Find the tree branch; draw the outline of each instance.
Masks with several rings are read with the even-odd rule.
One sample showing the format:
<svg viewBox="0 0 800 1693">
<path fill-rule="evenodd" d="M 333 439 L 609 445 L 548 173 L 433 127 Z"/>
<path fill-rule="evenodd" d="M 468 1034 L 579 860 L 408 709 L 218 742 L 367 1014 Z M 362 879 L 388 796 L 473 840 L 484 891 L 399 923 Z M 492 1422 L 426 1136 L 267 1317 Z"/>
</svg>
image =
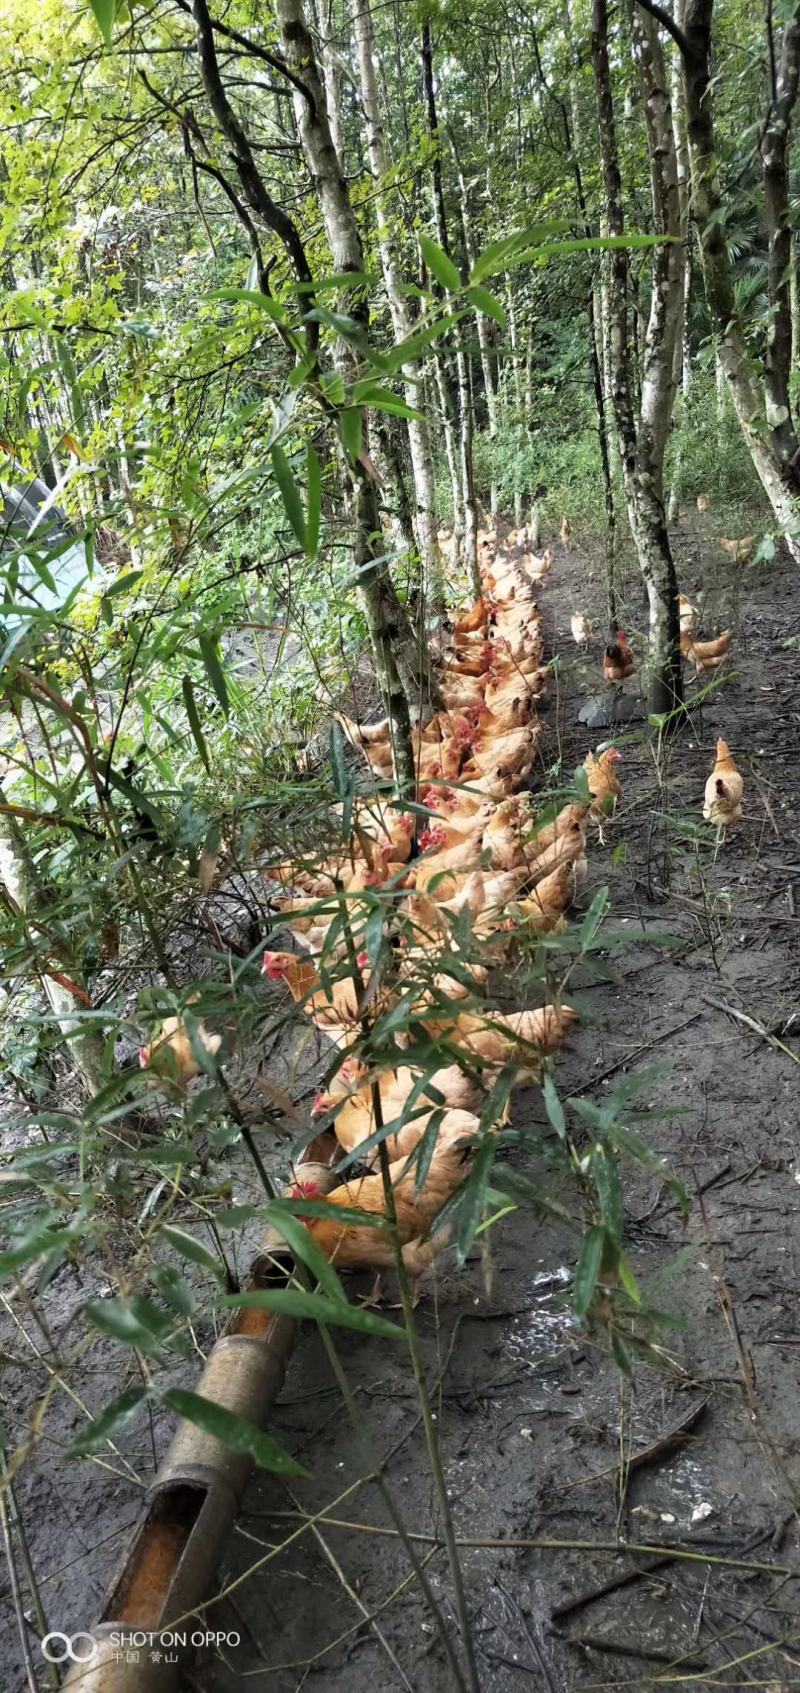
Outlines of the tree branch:
<svg viewBox="0 0 800 1693">
<path fill-rule="evenodd" d="M 685 34 L 668 11 L 655 0 L 636 0 L 637 4 L 659 22 L 668 32 L 676 43 L 682 55 L 686 58 L 688 51 L 688 44 Z"/>
</svg>

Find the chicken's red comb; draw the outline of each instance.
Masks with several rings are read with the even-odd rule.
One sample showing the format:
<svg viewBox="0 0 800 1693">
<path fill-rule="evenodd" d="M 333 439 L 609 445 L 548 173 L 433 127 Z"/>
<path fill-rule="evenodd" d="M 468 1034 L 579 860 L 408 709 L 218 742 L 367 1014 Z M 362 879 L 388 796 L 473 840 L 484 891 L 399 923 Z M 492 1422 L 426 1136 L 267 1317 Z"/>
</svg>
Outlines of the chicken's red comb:
<svg viewBox="0 0 800 1693">
<path fill-rule="evenodd" d="M 369 961 L 367 952 L 362 950 L 357 956 L 357 963 L 360 969 L 365 968 L 368 964 Z"/>
<path fill-rule="evenodd" d="M 320 1195 L 321 1190 L 317 1182 L 310 1179 L 304 1180 L 300 1179 L 287 1190 L 286 1198 L 313 1198 Z"/>
<path fill-rule="evenodd" d="M 139 1050 L 138 1059 L 139 1057 L 139 1064 L 142 1069 L 146 1069 L 149 1064 L 149 1047 L 144 1045 Z"/>
</svg>

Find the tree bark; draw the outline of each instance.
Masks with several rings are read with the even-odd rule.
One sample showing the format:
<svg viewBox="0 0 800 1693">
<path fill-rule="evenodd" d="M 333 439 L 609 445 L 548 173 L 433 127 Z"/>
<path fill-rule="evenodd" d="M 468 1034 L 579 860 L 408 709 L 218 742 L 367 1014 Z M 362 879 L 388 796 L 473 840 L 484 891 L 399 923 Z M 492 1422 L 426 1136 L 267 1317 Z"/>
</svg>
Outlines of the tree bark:
<svg viewBox="0 0 800 1693">
<path fill-rule="evenodd" d="M 109 1079 L 104 1068 L 105 1038 L 95 1024 L 86 1024 L 74 1016 L 82 1008 L 72 993 L 43 971 L 42 983 L 68 1050 L 88 1096 L 93 1098 Z M 37 873 L 23 833 L 15 819 L 10 816 L 0 816 L 0 878 L 10 898 L 26 919 L 42 911 L 44 900 L 39 884 Z"/>
<path fill-rule="evenodd" d="M 455 351 L 460 414 L 459 419 L 459 459 L 464 532 L 464 548 L 465 564 L 477 593 L 481 591 L 477 557 L 477 515 L 475 503 L 473 463 L 473 423 L 467 354 L 460 325 L 456 324 L 453 336 Z M 426 21 L 422 31 L 421 52 L 423 90 L 432 157 L 433 210 L 438 243 L 444 252 L 450 255 L 443 181 L 441 150 L 433 68 L 433 51 L 430 27 Z"/>
<path fill-rule="evenodd" d="M 681 276 L 673 242 L 654 248 L 650 315 L 646 331 L 638 424 L 632 400 L 628 311 L 628 260 L 625 248 L 612 249 L 608 263 L 608 322 L 610 381 L 619 440 L 629 520 L 648 597 L 650 620 L 650 712 L 661 715 L 673 712 L 683 698 L 676 577 L 667 530 L 663 496 L 663 461 L 674 396 L 675 348 L 681 301 Z M 635 23 L 634 46 L 644 103 L 655 229 L 666 236 L 679 234 L 677 175 L 666 69 L 654 23 L 648 18 Z M 622 193 L 609 61 L 607 0 L 593 0 L 592 53 L 597 101 L 598 131 L 608 229 L 610 236 L 624 236 Z"/>
<path fill-rule="evenodd" d="M 370 169 L 376 186 L 375 207 L 378 244 L 382 273 L 395 337 L 400 342 L 410 335 L 413 327 L 402 285 L 402 273 L 391 229 L 391 218 L 386 189 L 389 171 L 375 68 L 375 45 L 370 0 L 352 0 L 352 15 L 358 54 L 362 98 Z M 437 538 L 435 475 L 427 422 L 409 419 L 408 431 L 416 505 L 416 538 L 428 591 L 441 575 Z M 418 411 L 422 409 L 422 384 L 418 377 L 406 377 L 404 387 L 406 405 Z"/>
<path fill-rule="evenodd" d="M 770 354 L 769 397 L 766 369 L 762 385 L 737 312 L 731 269 L 725 245 L 722 197 L 716 151 L 711 64 L 711 29 L 714 0 L 686 0 L 682 32 L 670 18 L 669 25 L 683 54 L 693 213 L 698 232 L 705 296 L 716 339 L 719 361 L 751 458 L 794 559 L 800 563 L 800 545 L 796 537 L 800 528 L 800 462 L 788 407 L 782 400 L 783 362 L 783 336 Z M 783 229 L 782 184 L 791 115 L 797 92 L 797 27 L 799 6 L 787 27 L 789 50 L 776 86 L 781 108 L 781 130 L 767 143 L 772 116 L 765 127 L 764 144 L 768 149 L 770 182 L 764 186 L 770 197 L 769 226 L 771 253 L 786 251 Z M 778 283 L 777 266 L 770 268 L 770 282 L 779 287 L 779 298 L 769 303 L 780 311 L 789 288 Z M 656 16 L 666 24 L 667 15 L 656 5 Z"/>
<path fill-rule="evenodd" d="M 355 561 L 359 576 L 359 588 L 369 628 L 378 680 L 392 724 L 395 770 L 399 785 L 406 789 L 413 785 L 413 760 L 410 735 L 411 720 L 435 706 L 437 698 L 422 651 L 400 602 L 385 564 L 380 562 L 383 547 L 380 508 L 376 483 L 363 454 L 352 468 L 354 518 L 356 523 Z M 292 97 L 296 123 L 305 159 L 322 212 L 335 274 L 362 274 L 365 268 L 362 244 L 349 193 L 330 132 L 324 92 L 300 0 L 277 0 L 276 9 L 287 65 L 293 74 Z M 368 308 L 358 291 L 348 306 L 352 316 L 368 330 Z"/>
</svg>

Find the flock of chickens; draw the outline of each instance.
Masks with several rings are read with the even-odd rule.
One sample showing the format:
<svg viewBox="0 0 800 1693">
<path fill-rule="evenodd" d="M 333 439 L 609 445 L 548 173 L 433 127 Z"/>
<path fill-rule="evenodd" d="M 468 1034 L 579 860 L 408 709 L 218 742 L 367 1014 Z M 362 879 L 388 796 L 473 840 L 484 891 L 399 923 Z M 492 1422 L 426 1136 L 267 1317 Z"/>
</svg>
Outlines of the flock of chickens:
<svg viewBox="0 0 800 1693">
<path fill-rule="evenodd" d="M 455 623 L 440 668 L 442 710 L 413 732 L 418 785 L 414 812 L 374 796 L 355 797 L 339 850 L 313 868 L 294 858 L 267 872 L 290 893 L 273 903 L 302 953 L 266 950 L 261 972 L 286 988 L 303 1011 L 340 1052 L 331 1080 L 314 1101 L 313 1114 L 330 1120 L 343 1153 L 364 1172 L 342 1181 L 335 1171 L 308 1166 L 287 1190 L 288 1197 L 326 1202 L 302 1216 L 309 1233 L 338 1269 L 374 1269 L 378 1276 L 394 1262 L 379 1145 L 384 1142 L 403 1261 L 413 1286 L 450 1238 L 450 1225 L 437 1226 L 438 1214 L 470 1172 L 477 1150 L 498 1122 L 485 1122 L 486 1095 L 503 1069 L 516 1084 L 541 1078 L 543 1059 L 558 1050 L 577 1013 L 563 1002 L 505 1014 L 480 1003 L 490 964 L 500 963 L 526 933 L 558 932 L 585 879 L 588 824 L 614 809 L 620 794 L 618 749 L 612 746 L 587 756 L 585 801 L 567 803 L 554 815 L 537 817 L 529 791 L 524 791 L 543 731 L 535 709 L 546 688 L 541 619 L 533 588 L 552 568 L 552 553 L 522 555 L 518 563 L 487 531 L 480 536 L 481 597 Z M 398 1068 L 376 1060 L 369 1043 L 375 1022 L 399 1007 L 396 1041 L 403 1049 L 417 1036 L 435 1038 L 444 1062 L 433 1074 L 414 1061 Z M 142 1065 L 185 1081 L 198 1073 L 197 1055 L 180 1018 L 170 1018 L 140 1055 Z M 742 779 L 723 740 L 706 787 L 704 816 L 721 829 L 741 816 Z M 364 726 L 340 716 L 342 727 L 378 779 L 392 778 L 390 720 Z M 695 641 L 695 607 L 680 597 L 681 641 L 698 670 L 717 667 L 730 645 L 730 632 L 705 644 Z M 603 676 L 619 685 L 636 669 L 625 632 L 615 629 L 604 653 Z M 221 1041 L 197 1023 L 193 1036 L 213 1055 Z M 572 635 L 581 643 L 590 639 L 589 625 L 576 613 Z M 376 1216 L 375 1228 L 341 1215 L 353 1209 Z"/>
<path fill-rule="evenodd" d="M 515 1084 L 540 1078 L 543 1057 L 557 1050 L 577 1014 L 565 1003 L 507 1013 L 481 1007 L 489 963 L 498 963 L 524 932 L 557 931 L 585 876 L 588 821 L 615 804 L 620 792 L 615 747 L 586 759 L 587 803 L 567 803 L 551 819 L 537 818 L 525 784 L 543 732 L 535 707 L 546 686 L 541 622 L 533 587 L 552 567 L 552 554 L 527 554 L 517 563 L 486 534 L 481 537 L 482 596 L 454 625 L 439 677 L 444 709 L 414 735 L 419 801 L 428 814 L 422 829 L 419 816 L 374 799 L 356 801 L 349 842 L 324 864 L 311 870 L 292 860 L 269 872 L 293 894 L 277 902 L 282 922 L 309 956 L 267 950 L 262 969 L 272 981 L 283 981 L 294 999 L 343 1053 L 330 1085 L 315 1100 L 313 1112 L 330 1118 L 340 1147 L 367 1171 L 324 1194 L 332 1215 L 307 1216 L 306 1227 L 337 1268 L 384 1271 L 394 1259 L 385 1228 L 354 1225 L 335 1215 L 344 1206 L 386 1218 L 386 1199 L 377 1141 L 384 1137 L 404 1262 L 413 1285 L 449 1239 L 450 1227 L 436 1228 L 438 1212 L 469 1173 L 481 1137 L 493 1130 L 480 1120 L 486 1094 L 502 1069 L 510 1067 Z M 419 1066 L 384 1069 L 364 1062 L 364 1038 L 370 1024 L 406 995 L 408 1025 L 436 1038 L 447 1061 L 427 1079 Z M 390 777 L 392 765 L 389 721 L 364 727 L 342 716 L 341 725 L 376 777 Z M 392 938 L 391 965 L 374 973 L 363 945 L 366 889 L 381 899 Z M 290 1186 L 290 1196 L 320 1199 L 325 1185 L 317 1173 Z M 348 956 L 342 901 L 355 939 Z M 417 1152 L 429 1128 L 432 1151 Z M 338 960 L 345 960 L 346 973 L 333 980 Z"/>
</svg>

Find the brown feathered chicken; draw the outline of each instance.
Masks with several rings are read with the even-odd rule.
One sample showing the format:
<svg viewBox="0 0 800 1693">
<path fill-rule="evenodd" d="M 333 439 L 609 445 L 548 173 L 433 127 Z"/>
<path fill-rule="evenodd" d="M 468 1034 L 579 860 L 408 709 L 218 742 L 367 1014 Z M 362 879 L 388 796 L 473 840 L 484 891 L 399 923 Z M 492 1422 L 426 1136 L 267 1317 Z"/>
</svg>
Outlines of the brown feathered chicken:
<svg viewBox="0 0 800 1693">
<path fill-rule="evenodd" d="M 558 1050 L 568 1030 L 577 1017 L 575 1010 L 567 1005 L 556 1006 L 551 1004 L 539 1009 L 508 1013 L 488 1012 L 482 1014 L 465 1012 L 453 1019 L 444 1009 L 435 1017 L 424 1017 L 422 1021 L 430 1032 L 447 1039 L 451 1045 L 460 1048 L 477 1062 L 494 1071 L 511 1062 L 515 1065 L 518 1083 L 524 1079 L 538 1080 L 541 1073 L 540 1056 Z"/>
<path fill-rule="evenodd" d="M 621 786 L 615 767 L 620 763 L 622 755 L 616 747 L 611 746 L 595 754 L 589 753 L 584 761 L 589 789 L 592 796 L 591 811 L 593 815 L 612 814 L 621 795 Z"/>
<path fill-rule="evenodd" d="M 150 1042 L 139 1049 L 139 1066 L 151 1070 L 160 1077 L 184 1088 L 191 1079 L 201 1073 L 202 1067 L 196 1055 L 186 1024 L 180 1016 L 170 1016 L 163 1020 L 157 1033 Z M 209 1033 L 202 1022 L 198 1021 L 195 1027 L 195 1042 L 210 1056 L 217 1054 L 222 1043 L 222 1035 Z"/>
<path fill-rule="evenodd" d="M 360 1026 L 361 1010 L 358 993 L 352 980 L 347 977 L 335 980 L 325 987 L 313 963 L 308 959 L 301 959 L 290 953 L 267 950 L 263 955 L 262 974 L 272 981 L 284 981 L 295 1001 L 332 1040 L 343 1045 Z M 370 999 L 371 1014 L 379 1015 L 393 1003 L 393 995 L 385 990 Z M 365 987 L 371 978 L 364 953 L 357 956 Z"/>
<path fill-rule="evenodd" d="M 448 1198 L 468 1175 L 471 1161 L 467 1142 L 480 1131 L 479 1118 L 463 1111 L 449 1111 L 442 1117 L 433 1156 L 421 1189 L 417 1191 L 416 1170 L 407 1172 L 405 1157 L 389 1165 L 398 1230 L 405 1267 L 414 1284 L 416 1303 L 418 1279 L 449 1239 L 449 1231 L 426 1237 Z M 338 1208 L 354 1208 L 385 1220 L 387 1214 L 382 1175 L 370 1175 L 344 1183 L 325 1196 L 325 1203 L 331 1207 L 331 1216 L 303 1218 L 306 1228 L 337 1270 L 375 1269 L 379 1274 L 370 1304 L 378 1301 L 381 1273 L 395 1264 L 392 1244 L 385 1229 L 353 1224 L 336 1217 Z M 300 1181 L 287 1191 L 289 1197 L 318 1199 L 320 1193 L 316 1183 Z"/>
<path fill-rule="evenodd" d="M 733 637 L 732 630 L 727 630 L 714 640 L 699 643 L 688 631 L 681 631 L 680 646 L 682 655 L 693 664 L 698 674 L 718 668 L 722 663 L 730 648 Z"/>
<path fill-rule="evenodd" d="M 469 610 L 458 617 L 455 621 L 453 627 L 455 633 L 466 633 L 478 631 L 484 628 L 487 621 L 488 609 L 484 599 L 480 597 Z"/>
<path fill-rule="evenodd" d="M 710 496 L 706 493 L 699 493 L 696 499 L 696 506 L 698 511 L 702 513 L 710 510 L 711 501 Z"/>
<path fill-rule="evenodd" d="M 745 564 L 749 562 L 755 548 L 756 536 L 752 535 L 738 538 L 732 538 L 718 537 L 718 543 L 735 564 Z"/>
<path fill-rule="evenodd" d="M 619 628 L 605 647 L 603 661 L 603 675 L 605 680 L 612 683 L 621 683 L 635 673 L 636 665 L 634 657 L 627 640 L 626 632 Z"/>
<path fill-rule="evenodd" d="M 371 1075 L 366 1067 L 354 1059 L 346 1059 L 327 1089 L 316 1094 L 312 1107 L 312 1117 L 336 1112 L 333 1125 L 337 1140 L 348 1153 L 354 1151 L 376 1131 L 373 1088 L 377 1084 L 380 1092 L 382 1123 L 388 1126 L 398 1119 L 412 1091 L 420 1080 L 420 1071 L 406 1068 Z M 408 1156 L 421 1139 L 433 1109 L 443 1109 L 435 1094 L 440 1094 L 447 1110 L 474 1111 L 479 1109 L 483 1095 L 477 1083 L 454 1063 L 435 1072 L 415 1102 L 414 1111 L 421 1113 L 386 1138 L 387 1154 L 391 1160 Z M 378 1163 L 378 1151 L 376 1146 L 366 1153 L 366 1162 Z"/>
<path fill-rule="evenodd" d="M 540 880 L 526 897 L 517 901 L 518 908 L 528 925 L 537 933 L 557 932 L 564 928 L 563 913 L 574 897 L 576 876 L 574 861 L 565 861 L 560 864 L 547 876 Z"/>
<path fill-rule="evenodd" d="M 742 814 L 743 779 L 735 764 L 727 742 L 718 738 L 716 746 L 716 761 L 705 787 L 704 819 L 722 828 L 726 827 L 740 819 Z"/>
<path fill-rule="evenodd" d="M 692 637 L 696 626 L 697 614 L 697 609 L 686 596 L 679 594 L 678 598 L 679 618 L 681 635 L 687 634 Z"/>
</svg>

